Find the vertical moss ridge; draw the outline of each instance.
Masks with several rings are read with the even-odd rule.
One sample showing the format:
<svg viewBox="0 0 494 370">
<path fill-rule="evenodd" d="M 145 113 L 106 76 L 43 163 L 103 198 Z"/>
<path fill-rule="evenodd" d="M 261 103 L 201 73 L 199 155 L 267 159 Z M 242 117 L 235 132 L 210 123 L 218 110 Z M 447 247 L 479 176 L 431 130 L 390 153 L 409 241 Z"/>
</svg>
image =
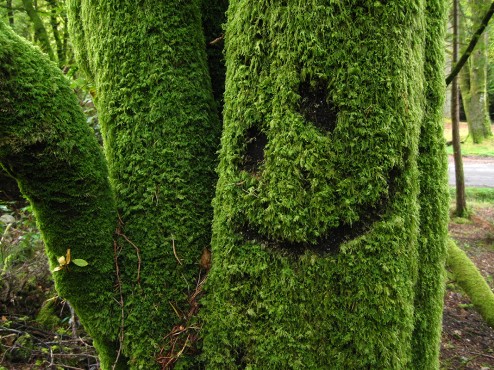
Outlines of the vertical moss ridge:
<svg viewBox="0 0 494 370">
<path fill-rule="evenodd" d="M 444 266 L 446 255 L 446 247 L 449 195 L 447 181 L 447 160 L 443 135 L 443 109 L 445 84 L 444 79 L 444 40 L 446 9 L 446 3 L 441 0 L 426 1 L 426 30 L 424 48 L 424 99 L 424 115 L 421 126 L 418 163 L 420 175 L 420 194 L 418 199 L 420 206 L 419 265 L 418 281 L 415 290 L 415 325 L 413 337 L 413 369 L 439 369 L 439 353 L 442 323 L 442 312 L 444 292 Z"/>
</svg>

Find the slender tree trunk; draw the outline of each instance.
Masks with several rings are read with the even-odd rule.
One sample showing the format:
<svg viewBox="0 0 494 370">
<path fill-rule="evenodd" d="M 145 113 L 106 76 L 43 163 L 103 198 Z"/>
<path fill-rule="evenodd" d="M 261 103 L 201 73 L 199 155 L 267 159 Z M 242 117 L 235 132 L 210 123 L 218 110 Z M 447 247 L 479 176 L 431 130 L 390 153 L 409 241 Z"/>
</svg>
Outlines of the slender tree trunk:
<svg viewBox="0 0 494 370">
<path fill-rule="evenodd" d="M 454 159 L 455 167 L 456 191 L 456 214 L 461 217 L 466 216 L 467 212 L 465 186 L 461 148 L 459 126 L 460 121 L 459 106 L 459 99 L 458 76 L 456 76 L 452 82 L 452 127 Z M 453 50 L 452 61 L 453 65 L 457 63 L 458 59 L 459 45 L 459 0 L 454 0 L 453 5 Z"/>
<path fill-rule="evenodd" d="M 63 33 L 62 52 L 62 56 L 64 61 L 69 64 L 69 65 L 73 63 L 74 61 L 73 53 L 69 49 L 69 38 L 68 19 L 66 10 L 64 9 L 63 14 L 62 12 L 63 26 Z"/>
<path fill-rule="evenodd" d="M 203 252 L 209 245 L 212 214 L 211 203 L 216 179 L 215 168 L 220 126 L 215 108 L 208 71 L 198 0 L 182 1 L 149 0 L 137 3 L 129 0 L 70 0 L 68 8 L 72 38 L 79 66 L 96 85 L 95 100 L 101 124 L 105 150 L 121 220 L 119 244 L 119 262 L 125 306 L 125 322 L 123 328 L 124 352 L 133 368 L 153 369 L 157 367 L 156 358 L 164 365 L 180 356 L 183 368 L 194 368 L 194 359 L 188 355 L 195 354 L 198 326 L 193 324 L 196 319 L 200 281 L 205 272 L 199 263 Z"/>
<path fill-rule="evenodd" d="M 14 14 L 12 6 L 12 0 L 6 0 L 7 16 L 8 16 L 9 24 L 12 28 L 14 25 Z"/>
<path fill-rule="evenodd" d="M 463 68 L 459 71 L 457 83 L 461 92 L 461 96 L 463 107 L 467 122 L 470 122 L 470 101 L 471 103 L 470 74 L 471 58 L 465 63 Z M 458 41 L 459 45 L 458 48 L 461 49 L 461 45 L 466 43 L 468 38 L 468 34 L 467 17 L 464 10 L 462 10 L 462 5 L 460 2 L 458 6 L 459 7 L 458 11 L 460 12 L 458 23 Z"/>
<path fill-rule="evenodd" d="M 52 31 L 56 46 L 57 59 L 59 67 L 61 67 L 65 64 L 63 44 L 60 35 L 59 28 L 58 30 L 59 22 L 58 20 L 59 16 L 57 6 L 57 0 L 47 0 L 47 2 L 50 6 L 51 10 L 50 19 L 50 24 L 52 28 Z"/>
<path fill-rule="evenodd" d="M 492 135 L 488 106 L 487 88 L 488 46 L 488 34 L 484 33 L 481 37 L 478 45 L 471 55 L 470 72 L 470 117 L 468 121 L 469 127 L 469 131 L 472 137 L 474 143 L 480 143 L 483 139 Z"/>
<path fill-rule="evenodd" d="M 418 167 L 420 175 L 420 194 L 418 199 L 420 206 L 420 235 L 418 239 L 418 276 L 415 288 L 415 307 L 414 314 L 415 320 L 412 346 L 413 356 L 413 369 L 418 370 L 439 369 L 439 354 L 441 337 L 444 288 L 447 230 L 449 211 L 448 162 L 443 138 L 444 124 L 443 111 L 445 95 L 444 64 L 444 50 L 445 18 L 447 14 L 447 5 L 444 0 L 426 1 L 426 41 L 424 51 L 425 109 L 421 129 L 419 145 Z"/>
<path fill-rule="evenodd" d="M 34 39 L 39 42 L 42 50 L 49 56 L 50 60 L 55 61 L 55 55 L 51 46 L 47 31 L 46 30 L 41 19 L 38 14 L 33 4 L 33 0 L 22 0 L 23 5 L 29 17 L 33 23 L 34 29 Z"/>
</svg>

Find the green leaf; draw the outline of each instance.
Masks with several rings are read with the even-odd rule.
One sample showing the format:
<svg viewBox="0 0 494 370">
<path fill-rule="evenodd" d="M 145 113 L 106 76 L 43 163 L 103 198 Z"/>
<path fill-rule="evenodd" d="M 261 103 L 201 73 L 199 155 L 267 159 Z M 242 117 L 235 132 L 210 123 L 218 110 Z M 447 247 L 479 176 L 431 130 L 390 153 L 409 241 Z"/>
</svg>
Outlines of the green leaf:
<svg viewBox="0 0 494 370">
<path fill-rule="evenodd" d="M 73 259 L 72 262 L 76 265 L 82 267 L 84 267 L 88 265 L 88 262 L 83 259 Z"/>
</svg>

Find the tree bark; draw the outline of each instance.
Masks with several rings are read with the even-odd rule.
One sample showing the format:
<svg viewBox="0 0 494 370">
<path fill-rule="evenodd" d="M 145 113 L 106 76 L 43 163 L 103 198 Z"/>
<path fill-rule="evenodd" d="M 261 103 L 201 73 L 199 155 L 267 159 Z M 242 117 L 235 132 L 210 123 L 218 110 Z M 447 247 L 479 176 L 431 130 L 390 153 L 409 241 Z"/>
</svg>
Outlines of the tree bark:
<svg viewBox="0 0 494 370">
<path fill-rule="evenodd" d="M 463 55 L 467 53 L 470 57 L 465 68 L 461 69 L 460 74 L 460 84 L 462 100 L 468 123 L 469 130 L 469 134 L 474 143 L 480 143 L 486 138 L 492 135 L 487 96 L 488 38 L 487 33 L 475 34 L 474 37 L 477 41 L 475 49 L 465 51 Z M 460 42 L 466 42 L 469 28 L 477 27 L 478 24 L 487 24 L 488 20 L 485 16 L 482 20 L 478 14 L 482 14 L 483 6 L 483 1 L 477 1 L 470 4 L 470 9 L 464 13 L 473 13 L 472 22 L 469 22 L 466 15 L 462 16 L 460 22 Z"/>
<path fill-rule="evenodd" d="M 7 16 L 8 16 L 9 24 L 12 28 L 14 25 L 14 14 L 12 4 L 12 0 L 6 0 Z"/>
<path fill-rule="evenodd" d="M 50 24 L 52 28 L 52 31 L 56 46 L 57 60 L 59 67 L 63 67 L 65 63 L 64 56 L 64 49 L 62 41 L 58 27 L 59 25 L 58 17 L 57 0 L 46 0 L 49 5 L 51 9 L 50 20 Z"/>
<path fill-rule="evenodd" d="M 459 99 L 458 76 L 453 78 L 452 87 L 452 135 L 455 169 L 456 191 L 456 208 L 455 212 L 458 216 L 463 217 L 467 216 L 466 198 L 464 176 L 461 149 L 459 126 L 460 121 L 459 106 Z M 454 0 L 453 5 L 453 47 L 452 64 L 456 63 L 458 59 L 459 39 L 459 0 Z"/>
<path fill-rule="evenodd" d="M 487 32 L 481 36 L 477 49 L 473 51 L 471 56 L 470 73 L 470 116 L 468 121 L 469 127 L 469 132 L 472 137 L 474 143 L 481 143 L 486 138 L 492 135 L 491 124 L 489 115 L 487 91 L 487 78 L 488 56 L 487 52 L 488 42 Z"/>
<path fill-rule="evenodd" d="M 50 60 L 55 61 L 55 55 L 51 46 L 47 31 L 44 26 L 42 21 L 33 5 L 33 0 L 22 0 L 23 5 L 27 13 L 33 24 L 34 30 L 34 39 L 39 42 L 42 50 L 49 56 Z"/>
</svg>

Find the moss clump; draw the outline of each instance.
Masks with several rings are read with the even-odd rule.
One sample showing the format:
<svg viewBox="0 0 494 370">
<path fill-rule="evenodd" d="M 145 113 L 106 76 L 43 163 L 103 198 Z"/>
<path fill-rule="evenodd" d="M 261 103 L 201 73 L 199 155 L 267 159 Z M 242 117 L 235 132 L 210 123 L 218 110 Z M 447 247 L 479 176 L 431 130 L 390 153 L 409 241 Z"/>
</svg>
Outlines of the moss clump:
<svg viewBox="0 0 494 370">
<path fill-rule="evenodd" d="M 475 265 L 461 249 L 456 244 L 451 238 L 448 242 L 448 251 L 447 266 L 452 272 L 457 283 L 466 293 L 475 307 L 487 323 L 494 329 L 494 294 L 485 280 L 480 273 Z"/>
<path fill-rule="evenodd" d="M 8 173 L 17 179 L 21 191 L 31 202 L 45 245 L 51 268 L 58 266 L 57 257 L 64 255 L 69 247 L 74 258 L 83 258 L 90 264 L 84 268 L 72 267 L 54 274 L 55 286 L 60 296 L 69 300 L 89 333 L 93 337 L 103 365 L 108 367 L 115 358 L 115 342 L 118 334 L 119 312 L 114 300 L 114 272 L 112 238 L 115 227 L 116 211 L 103 155 L 89 127 L 68 82 L 56 65 L 30 44 L 14 34 L 8 26 L 0 21 L 0 163 Z"/>
<path fill-rule="evenodd" d="M 412 367 L 412 336 L 415 323 L 415 287 L 418 272 L 419 230 L 417 157 L 420 127 L 424 114 L 424 50 L 426 10 L 423 1 L 380 2 L 285 1 L 281 2 L 239 0 L 230 2 L 226 32 L 226 56 L 227 70 L 224 121 L 213 229 L 213 264 L 208 278 L 205 319 L 204 354 L 211 368 L 334 369 L 406 369 Z"/>
<path fill-rule="evenodd" d="M 60 321 L 59 317 L 56 315 L 54 310 L 55 308 L 54 300 L 47 300 L 42 306 L 36 316 L 36 321 L 43 326 L 50 330 L 54 330 L 56 328 Z"/>
<path fill-rule="evenodd" d="M 145 1 L 141 2 L 116 0 L 103 1 L 71 0 L 69 4 L 70 25 L 79 62 L 82 68 L 94 82 L 96 93 L 96 103 L 102 128 L 104 146 L 121 221 L 119 247 L 119 261 L 125 305 L 125 352 L 133 368 L 151 369 L 156 355 L 163 343 L 163 338 L 177 325 L 184 325 L 184 318 L 190 308 L 187 296 L 193 292 L 199 272 L 199 262 L 202 250 L 209 245 L 212 214 L 211 203 L 216 176 L 214 172 L 220 127 L 215 108 L 208 71 L 198 0 L 188 1 Z"/>
</svg>

